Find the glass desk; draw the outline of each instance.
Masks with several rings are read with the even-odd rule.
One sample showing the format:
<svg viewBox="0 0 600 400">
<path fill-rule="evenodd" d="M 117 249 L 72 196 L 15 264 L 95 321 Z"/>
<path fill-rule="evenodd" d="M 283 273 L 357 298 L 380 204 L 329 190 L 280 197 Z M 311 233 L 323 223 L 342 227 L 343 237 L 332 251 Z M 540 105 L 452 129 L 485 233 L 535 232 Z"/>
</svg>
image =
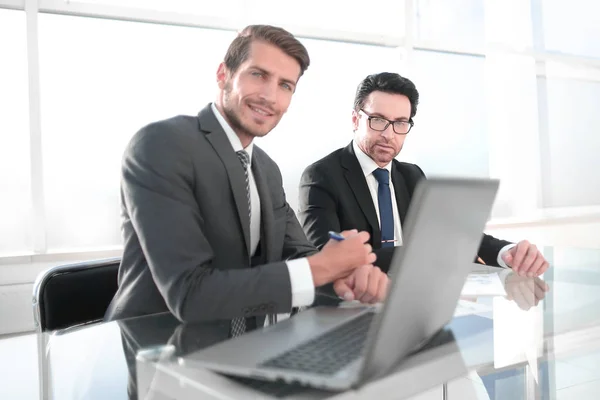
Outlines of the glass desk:
<svg viewBox="0 0 600 400">
<path fill-rule="evenodd" d="M 402 362 L 390 375 L 352 391 L 336 393 L 227 377 L 204 370 L 185 368 L 180 361 L 186 354 L 216 343 L 216 333 L 226 322 L 181 324 L 167 313 L 46 333 L 38 336 L 40 395 L 46 399 L 119 399 L 140 398 L 165 399 L 210 398 L 219 399 L 274 398 L 321 398 L 352 399 L 361 398 L 468 399 L 462 392 L 453 394 L 453 381 L 466 378 L 478 389 L 472 393 L 473 399 L 597 399 L 600 388 L 600 250 L 544 247 L 543 251 L 552 266 L 542 279 L 520 278 L 510 271 L 474 265 L 474 272 L 498 277 L 504 294 L 464 294 L 457 309 L 457 315 L 448 328 L 454 335 L 443 344 L 420 352 Z"/>
</svg>

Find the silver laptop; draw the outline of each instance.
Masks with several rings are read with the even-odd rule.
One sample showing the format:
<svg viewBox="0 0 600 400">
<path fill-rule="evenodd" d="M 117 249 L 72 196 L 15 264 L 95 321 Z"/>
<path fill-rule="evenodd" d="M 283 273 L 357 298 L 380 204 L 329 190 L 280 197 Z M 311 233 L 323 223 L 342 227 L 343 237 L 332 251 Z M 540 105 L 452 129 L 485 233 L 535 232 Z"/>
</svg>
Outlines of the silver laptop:
<svg viewBox="0 0 600 400">
<path fill-rule="evenodd" d="M 280 380 L 328 390 L 343 390 L 359 386 L 388 373 L 409 355 L 431 342 L 452 318 L 463 286 L 477 252 L 499 185 L 498 180 L 480 179 L 431 178 L 423 181 L 416 187 L 403 227 L 403 246 L 395 251 L 389 273 L 392 281 L 386 302 L 378 305 L 355 307 L 314 307 L 278 324 L 231 339 L 183 357 L 180 361 L 184 365 L 202 367 L 225 374 L 273 381 Z"/>
</svg>

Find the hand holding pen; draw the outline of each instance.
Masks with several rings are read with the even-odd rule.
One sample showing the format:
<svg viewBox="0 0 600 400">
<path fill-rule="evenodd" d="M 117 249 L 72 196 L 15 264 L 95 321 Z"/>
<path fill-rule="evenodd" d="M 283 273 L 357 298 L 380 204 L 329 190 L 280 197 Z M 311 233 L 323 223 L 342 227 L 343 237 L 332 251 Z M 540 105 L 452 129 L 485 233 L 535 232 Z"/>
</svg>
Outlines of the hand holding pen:
<svg viewBox="0 0 600 400">
<path fill-rule="evenodd" d="M 372 247 L 368 243 L 370 236 L 368 232 L 359 232 L 356 230 L 344 231 L 340 236 L 345 239 L 342 241 L 330 240 L 321 250 L 320 252 L 307 258 L 313 278 L 313 284 L 317 287 L 330 283 L 338 279 L 349 276 L 355 269 L 367 264 L 371 264 L 376 261 L 376 256 L 372 251 Z"/>
<path fill-rule="evenodd" d="M 371 264 L 365 264 L 358 268 L 346 278 L 339 279 L 334 282 L 334 289 L 337 295 L 347 301 L 358 300 L 363 303 L 375 303 L 383 301 L 387 295 L 389 284 L 389 277 L 377 267 Z M 328 233 L 330 238 L 336 241 L 342 241 L 346 240 L 346 235 L 331 231 Z"/>
</svg>

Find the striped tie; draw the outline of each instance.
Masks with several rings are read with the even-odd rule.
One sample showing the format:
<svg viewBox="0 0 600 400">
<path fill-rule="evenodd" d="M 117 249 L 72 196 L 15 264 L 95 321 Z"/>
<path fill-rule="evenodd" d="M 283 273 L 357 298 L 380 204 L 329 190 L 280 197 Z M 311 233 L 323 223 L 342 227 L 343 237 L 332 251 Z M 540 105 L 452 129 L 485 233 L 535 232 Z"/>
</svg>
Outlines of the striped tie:
<svg viewBox="0 0 600 400">
<path fill-rule="evenodd" d="M 249 179 L 248 168 L 250 161 L 249 154 L 245 150 L 241 150 L 236 152 L 237 155 L 244 169 L 245 175 L 246 189 L 248 208 L 248 214 L 251 218 L 251 201 L 250 190 Z"/>
<path fill-rule="evenodd" d="M 249 154 L 245 150 L 241 150 L 236 152 L 237 155 L 243 167 L 245 173 L 246 189 L 247 199 L 248 205 L 248 209 L 249 221 L 251 218 L 251 201 L 250 192 L 249 177 L 248 168 L 250 161 Z M 243 317 L 239 317 L 233 319 L 231 323 L 230 333 L 231 337 L 235 337 L 243 334 L 246 330 L 246 319 Z"/>
</svg>

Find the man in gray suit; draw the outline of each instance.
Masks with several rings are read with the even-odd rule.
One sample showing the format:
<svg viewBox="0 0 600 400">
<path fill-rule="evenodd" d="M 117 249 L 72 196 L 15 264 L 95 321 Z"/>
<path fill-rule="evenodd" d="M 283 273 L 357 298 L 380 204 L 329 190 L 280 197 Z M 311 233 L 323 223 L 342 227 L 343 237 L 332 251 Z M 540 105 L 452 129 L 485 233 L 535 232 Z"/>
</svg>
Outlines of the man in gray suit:
<svg viewBox="0 0 600 400">
<path fill-rule="evenodd" d="M 106 314 L 106 320 L 118 319 L 168 311 L 183 322 L 224 320 L 222 336 L 236 336 L 264 324 L 265 316 L 291 312 L 292 308 L 313 305 L 316 289 L 332 283 L 337 296 L 369 302 L 383 301 L 389 281 L 386 275 L 373 265 L 375 258 L 366 232 L 346 231 L 344 241 L 331 241 L 319 251 L 308 241 L 285 197 L 281 174 L 275 162 L 252 142 L 254 137 L 262 137 L 274 128 L 287 110 L 299 79 L 309 64 L 309 57 L 303 45 L 285 30 L 270 26 L 247 26 L 231 44 L 217 71 L 218 93 L 216 102 L 205 107 L 197 117 L 180 116 L 150 124 L 135 134 L 125 151 L 122 168 L 122 200 L 124 252 L 119 272 L 119 288 Z"/>
</svg>

